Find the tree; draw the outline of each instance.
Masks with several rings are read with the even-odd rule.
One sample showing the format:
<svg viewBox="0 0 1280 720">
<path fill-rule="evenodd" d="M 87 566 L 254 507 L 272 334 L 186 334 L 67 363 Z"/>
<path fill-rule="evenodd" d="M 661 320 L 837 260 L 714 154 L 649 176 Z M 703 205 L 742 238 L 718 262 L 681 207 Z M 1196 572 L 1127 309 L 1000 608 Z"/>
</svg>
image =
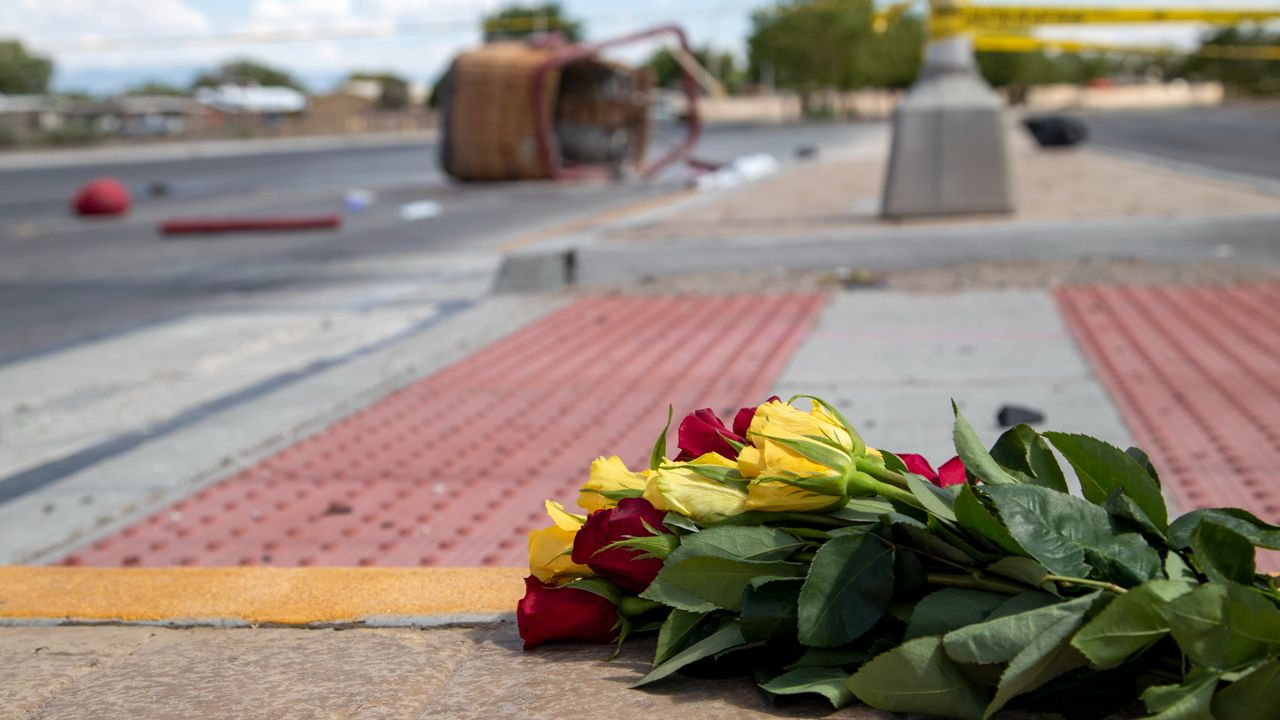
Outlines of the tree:
<svg viewBox="0 0 1280 720">
<path fill-rule="evenodd" d="M 894 18 L 878 31 L 873 25 L 873 3 L 869 0 L 791 0 L 754 14 L 748 43 L 750 52 L 750 75 L 758 81 L 771 79 L 774 84 L 798 91 L 805 100 L 814 92 L 829 89 L 846 90 L 864 87 L 904 87 L 913 81 L 918 71 L 923 45 L 923 28 L 919 19 L 907 14 Z"/>
<path fill-rule="evenodd" d="M 580 42 L 583 36 L 582 21 L 566 18 L 559 2 L 549 2 L 538 5 L 512 5 L 484 18 L 482 26 L 485 41 L 516 39 L 539 33 L 559 33 L 571 42 Z"/>
<path fill-rule="evenodd" d="M 731 94 L 736 93 L 745 82 L 745 73 L 731 52 L 714 52 L 707 46 L 692 50 L 692 54 L 695 60 L 717 78 L 724 87 L 725 91 Z M 671 52 L 665 48 L 657 51 L 650 57 L 646 64 L 654 73 L 656 83 L 658 87 L 677 87 L 683 72 L 681 67 Z"/>
<path fill-rule="evenodd" d="M 54 67 L 53 62 L 48 58 L 28 53 L 24 46 L 16 40 L 0 41 L 0 93 L 11 94 L 40 94 L 46 92 Z"/>
<path fill-rule="evenodd" d="M 1225 28 L 1214 33 L 1204 43 L 1202 53 L 1188 58 L 1178 71 L 1178 75 L 1194 79 L 1215 80 L 1222 82 L 1231 93 L 1246 95 L 1280 95 L 1280 61 L 1245 57 L 1231 57 L 1232 48 L 1254 46 L 1272 46 L 1280 44 L 1280 34 L 1270 33 L 1263 29 Z"/>
<path fill-rule="evenodd" d="M 402 110 L 408 107 L 410 99 L 409 84 L 403 77 L 389 72 L 355 72 L 348 77 L 352 80 L 376 81 L 380 89 L 377 103 L 381 108 L 389 110 Z"/>
<path fill-rule="evenodd" d="M 133 86 L 123 91 L 122 95 L 141 96 L 185 96 L 189 92 L 173 85 L 159 81 L 146 81 Z"/>
<path fill-rule="evenodd" d="M 1118 67 L 1118 61 L 1099 55 L 1081 55 L 1069 53 L 1051 55 L 1041 51 L 1018 53 L 996 52 L 978 52 L 976 57 L 980 72 L 990 85 L 1006 90 L 1012 103 L 1023 102 L 1030 87 L 1037 85 L 1056 83 L 1080 84 L 1112 74 Z"/>
<path fill-rule="evenodd" d="M 240 59 L 223 63 L 216 71 L 201 73 L 192 83 L 192 88 L 211 87 L 226 84 L 243 85 L 280 86 L 292 88 L 301 92 L 306 92 L 305 86 L 288 73 L 247 59 Z"/>
</svg>

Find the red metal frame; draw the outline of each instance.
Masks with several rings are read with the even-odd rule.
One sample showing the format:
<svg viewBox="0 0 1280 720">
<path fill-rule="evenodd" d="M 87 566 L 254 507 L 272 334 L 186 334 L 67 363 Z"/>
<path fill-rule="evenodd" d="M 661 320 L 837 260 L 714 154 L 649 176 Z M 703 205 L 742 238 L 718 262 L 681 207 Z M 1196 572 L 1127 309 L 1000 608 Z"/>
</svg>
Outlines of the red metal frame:
<svg viewBox="0 0 1280 720">
<path fill-rule="evenodd" d="M 693 54 L 684 31 L 677 25 L 665 25 L 591 44 L 571 45 L 559 49 L 534 69 L 530 83 L 530 96 L 538 153 L 553 180 L 566 180 L 600 176 L 607 172 L 604 168 L 596 166 L 564 166 L 559 160 L 557 144 L 549 119 L 542 113 L 547 74 L 551 69 L 595 56 L 606 49 L 665 34 L 673 34 L 684 52 Z M 641 175 L 648 177 L 683 157 L 688 157 L 701 132 L 701 123 L 697 108 L 698 87 L 694 78 L 682 66 L 682 87 L 688 103 L 687 133 L 683 141 L 665 155 L 648 165 L 638 168 Z"/>
</svg>

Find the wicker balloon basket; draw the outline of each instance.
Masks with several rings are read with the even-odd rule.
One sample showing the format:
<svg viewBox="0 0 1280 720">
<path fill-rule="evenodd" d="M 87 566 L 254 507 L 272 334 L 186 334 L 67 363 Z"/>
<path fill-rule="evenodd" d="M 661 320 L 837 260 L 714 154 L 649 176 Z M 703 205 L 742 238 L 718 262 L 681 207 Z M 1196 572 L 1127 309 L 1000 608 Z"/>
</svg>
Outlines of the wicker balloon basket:
<svg viewBox="0 0 1280 720">
<path fill-rule="evenodd" d="M 496 42 L 462 54 L 454 61 L 441 91 L 442 138 L 440 159 L 447 174 L 464 181 L 500 181 L 557 178 L 585 170 L 615 171 L 626 166 L 639 167 L 644 158 L 651 131 L 648 110 L 653 75 L 646 70 L 630 68 L 566 46 L 541 47 L 519 42 Z"/>
</svg>

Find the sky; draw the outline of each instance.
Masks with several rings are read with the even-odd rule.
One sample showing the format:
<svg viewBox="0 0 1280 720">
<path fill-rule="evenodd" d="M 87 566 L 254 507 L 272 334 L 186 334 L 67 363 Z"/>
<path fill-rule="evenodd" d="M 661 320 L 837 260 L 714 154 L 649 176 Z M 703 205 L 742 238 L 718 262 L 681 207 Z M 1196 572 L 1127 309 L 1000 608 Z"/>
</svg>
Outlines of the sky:
<svg viewBox="0 0 1280 720">
<path fill-rule="evenodd" d="M 248 57 L 289 70 L 316 90 L 329 90 L 353 70 L 390 70 L 418 82 L 433 82 L 457 52 L 479 43 L 479 18 L 507 4 L 501 0 L 3 0 L 0 4 L 0 36 L 15 35 L 30 48 L 54 58 L 56 64 L 55 89 L 110 93 L 150 79 L 184 86 L 199 72 L 231 57 Z M 588 39 L 601 39 L 658 24 L 678 21 L 697 45 L 709 44 L 744 56 L 751 11 L 774 4 L 771 0 L 562 0 L 568 15 L 585 20 Z M 1107 28 L 1045 29 L 1044 34 L 1120 42 L 1193 44 L 1201 29 L 1185 26 Z M 984 0 L 981 4 L 1114 5 L 1149 7 L 1278 7 L 1278 0 Z M 288 42 L 246 43 L 226 35 L 290 32 Z M 651 45 L 631 51 L 635 58 L 653 49 Z"/>
</svg>

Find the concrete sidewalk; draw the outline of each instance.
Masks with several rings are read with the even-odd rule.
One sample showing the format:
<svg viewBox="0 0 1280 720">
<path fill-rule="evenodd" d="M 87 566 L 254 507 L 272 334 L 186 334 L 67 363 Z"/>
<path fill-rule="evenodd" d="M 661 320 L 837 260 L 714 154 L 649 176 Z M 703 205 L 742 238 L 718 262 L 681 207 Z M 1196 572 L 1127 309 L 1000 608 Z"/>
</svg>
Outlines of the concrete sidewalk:
<svg viewBox="0 0 1280 720">
<path fill-rule="evenodd" d="M 1280 415 L 1280 323 L 1271 311 L 1280 300 L 1279 199 L 1260 193 L 1081 153 L 1034 160 L 1071 165 L 1078 209 L 1040 203 L 1063 188 L 1023 178 L 1037 193 L 1017 218 L 869 229 L 857 183 L 879 178 L 850 158 L 805 167 L 763 184 L 689 198 L 649 214 L 547 242 L 577 244 L 576 277 L 609 285 L 499 298 L 486 294 L 493 259 L 456 258 L 446 288 L 409 281 L 393 259 L 369 269 L 386 292 L 371 298 L 368 285 L 278 296 L 279 308 L 230 313 L 200 338 L 166 325 L 1 367 L 0 382 L 15 392 L 4 432 L 22 441 L 6 450 L 0 502 L 0 561 L 90 567 L 0 567 L 0 718 L 370 717 L 437 718 L 650 716 L 723 717 L 823 717 L 830 709 L 804 701 L 773 706 L 749 683 L 675 680 L 646 693 L 626 689 L 644 670 L 652 641 L 640 640 L 607 665 L 600 647 L 551 647 L 523 654 L 508 618 L 519 595 L 524 533 L 545 522 L 539 501 L 546 496 L 571 503 L 593 457 L 618 452 L 638 464 L 664 421 L 666 406 L 728 410 L 776 394 L 813 393 L 833 400 L 875 447 L 926 454 L 936 464 L 950 456 L 952 397 L 988 443 L 1001 432 L 995 413 L 1002 405 L 1023 405 L 1046 414 L 1042 429 L 1084 432 L 1150 450 L 1177 510 L 1231 502 L 1280 520 L 1271 468 L 1280 463 L 1280 441 L 1270 423 Z M 1138 188 L 1128 199 L 1082 181 L 1090 172 Z M 889 269 L 884 276 L 851 272 L 856 266 Z M 884 718 L 855 707 L 841 717 Z M 389 568 L 296 567 L 361 563 Z M 1097 259 L 1100 254 L 1183 260 Z"/>
</svg>

